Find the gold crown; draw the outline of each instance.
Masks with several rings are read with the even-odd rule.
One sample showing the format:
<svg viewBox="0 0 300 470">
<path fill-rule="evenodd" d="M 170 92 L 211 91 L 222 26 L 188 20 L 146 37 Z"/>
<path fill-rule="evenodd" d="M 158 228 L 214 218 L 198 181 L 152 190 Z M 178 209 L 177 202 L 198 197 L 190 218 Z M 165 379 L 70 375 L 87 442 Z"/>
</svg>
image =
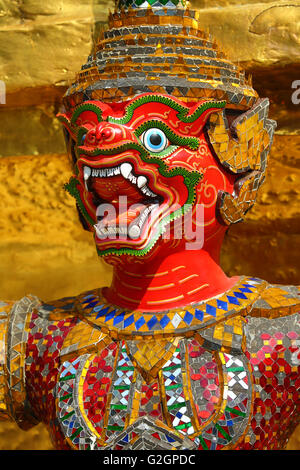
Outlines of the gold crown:
<svg viewBox="0 0 300 470">
<path fill-rule="evenodd" d="M 227 107 L 239 110 L 249 110 L 259 97 L 252 87 L 251 79 L 246 79 L 244 71 L 227 59 L 215 41 L 201 29 L 201 12 L 190 10 L 184 0 L 119 0 L 113 14 L 109 14 L 108 27 L 95 44 L 93 53 L 77 75 L 75 81 L 64 96 L 64 103 L 67 109 L 72 108 L 86 99 L 95 99 L 104 102 L 126 101 L 141 93 L 159 93 L 171 95 L 187 102 L 197 101 L 202 98 L 210 98 L 227 101 Z"/>
</svg>

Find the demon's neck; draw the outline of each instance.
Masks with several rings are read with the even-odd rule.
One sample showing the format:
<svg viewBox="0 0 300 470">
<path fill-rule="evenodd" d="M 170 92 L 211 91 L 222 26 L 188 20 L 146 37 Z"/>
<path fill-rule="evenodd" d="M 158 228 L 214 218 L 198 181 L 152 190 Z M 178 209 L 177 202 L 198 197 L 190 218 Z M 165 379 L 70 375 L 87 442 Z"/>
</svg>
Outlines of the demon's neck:
<svg viewBox="0 0 300 470">
<path fill-rule="evenodd" d="M 110 287 L 105 289 L 103 293 L 108 301 L 124 308 L 147 311 L 160 311 L 178 307 L 183 307 L 195 302 L 201 301 L 222 293 L 230 288 L 238 281 L 238 277 L 228 278 L 219 265 L 219 259 L 221 244 L 221 240 L 216 244 L 206 244 L 204 249 L 196 251 L 179 250 L 174 252 L 173 250 L 160 250 L 159 256 L 142 262 L 135 262 L 120 264 L 114 267 L 113 281 Z"/>
</svg>

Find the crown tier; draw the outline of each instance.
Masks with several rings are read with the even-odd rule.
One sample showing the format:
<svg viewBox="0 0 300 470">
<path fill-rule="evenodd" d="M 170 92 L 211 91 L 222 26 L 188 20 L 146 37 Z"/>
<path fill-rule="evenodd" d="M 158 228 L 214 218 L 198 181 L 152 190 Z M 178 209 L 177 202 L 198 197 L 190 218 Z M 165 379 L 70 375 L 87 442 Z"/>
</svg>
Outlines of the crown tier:
<svg viewBox="0 0 300 470">
<path fill-rule="evenodd" d="M 229 107 L 241 110 L 247 110 L 253 105 L 258 96 L 246 79 L 244 72 L 228 60 L 217 44 L 201 28 L 201 14 L 174 0 L 157 0 L 150 7 L 150 0 L 138 4 L 137 0 L 118 0 L 114 14 L 109 14 L 109 27 L 101 36 L 94 47 L 94 51 L 77 76 L 75 82 L 66 93 L 65 100 L 66 107 L 72 107 L 86 99 L 97 99 L 104 102 L 126 101 L 141 93 L 160 93 L 174 96 L 184 101 L 197 101 L 203 98 L 209 98 L 227 101 Z M 166 3 L 162 9 L 162 2 Z"/>
</svg>

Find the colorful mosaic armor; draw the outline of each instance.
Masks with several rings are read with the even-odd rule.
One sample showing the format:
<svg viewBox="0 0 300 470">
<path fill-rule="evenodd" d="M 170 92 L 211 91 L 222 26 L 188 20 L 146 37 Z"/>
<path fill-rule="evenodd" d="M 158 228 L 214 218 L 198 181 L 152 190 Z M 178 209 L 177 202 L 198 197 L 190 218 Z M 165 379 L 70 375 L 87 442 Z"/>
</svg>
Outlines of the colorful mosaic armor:
<svg viewBox="0 0 300 470">
<path fill-rule="evenodd" d="M 14 420 L 24 430 L 42 421 L 47 426 L 55 448 L 62 449 L 124 450 L 128 449 L 201 450 L 232 449 L 283 449 L 299 421 L 300 352 L 299 347 L 299 288 L 292 286 L 272 285 L 261 279 L 244 276 L 228 278 L 219 266 L 219 253 L 228 225 L 241 221 L 254 203 L 257 191 L 263 181 L 275 125 L 268 117 L 268 100 L 259 98 L 244 74 L 222 54 L 214 41 L 201 31 L 201 15 L 175 0 L 140 1 L 120 0 L 109 20 L 109 28 L 101 37 L 88 61 L 64 97 L 64 109 L 58 116 L 64 126 L 68 149 L 74 172 L 65 189 L 75 198 L 81 222 L 86 230 L 93 232 L 98 255 L 115 268 L 111 286 L 46 303 L 30 295 L 17 302 L 0 302 L 0 418 Z"/>
</svg>

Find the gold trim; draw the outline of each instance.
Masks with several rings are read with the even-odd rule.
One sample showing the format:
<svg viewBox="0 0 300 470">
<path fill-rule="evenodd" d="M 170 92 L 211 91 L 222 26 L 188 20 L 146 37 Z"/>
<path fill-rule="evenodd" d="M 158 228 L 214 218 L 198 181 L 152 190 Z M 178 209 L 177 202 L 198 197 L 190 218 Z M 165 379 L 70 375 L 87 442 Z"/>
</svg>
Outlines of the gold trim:
<svg viewBox="0 0 300 470">
<path fill-rule="evenodd" d="M 99 439 L 101 439 L 101 436 L 97 431 L 86 414 L 84 407 L 83 396 L 83 386 L 85 381 L 86 375 L 91 364 L 96 355 L 92 355 L 87 359 L 81 372 L 81 375 L 79 380 L 78 389 L 78 400 L 79 408 L 82 418 L 83 418 L 86 425 L 93 434 Z M 74 387 L 73 393 L 75 392 L 75 388 Z"/>
</svg>

